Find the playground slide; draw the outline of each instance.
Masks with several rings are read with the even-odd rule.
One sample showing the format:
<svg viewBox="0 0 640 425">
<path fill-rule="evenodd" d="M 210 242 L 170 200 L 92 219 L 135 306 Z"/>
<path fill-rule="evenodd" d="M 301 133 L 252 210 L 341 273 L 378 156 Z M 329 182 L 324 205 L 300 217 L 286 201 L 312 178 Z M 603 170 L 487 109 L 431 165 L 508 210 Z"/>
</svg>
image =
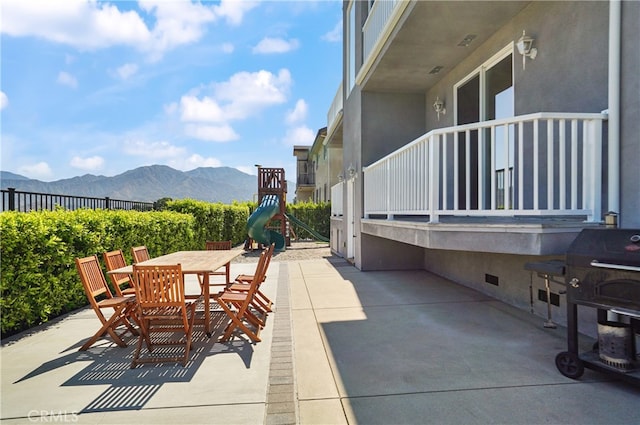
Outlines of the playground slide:
<svg viewBox="0 0 640 425">
<path fill-rule="evenodd" d="M 314 239 L 324 242 L 329 242 L 329 238 L 323 236 L 317 232 L 315 230 L 305 223 L 301 221 L 294 216 L 288 215 L 286 215 L 287 219 L 291 222 L 302 228 L 308 232 L 312 235 Z"/>
<path fill-rule="evenodd" d="M 277 232 L 266 228 L 266 225 L 272 217 L 278 213 L 279 209 L 279 200 L 277 196 L 273 195 L 268 195 L 263 198 L 257 209 L 252 213 L 247 222 L 247 232 L 250 238 L 264 245 L 269 245 L 275 242 L 275 250 L 280 251 L 285 249 L 285 240 L 284 236 Z"/>
</svg>

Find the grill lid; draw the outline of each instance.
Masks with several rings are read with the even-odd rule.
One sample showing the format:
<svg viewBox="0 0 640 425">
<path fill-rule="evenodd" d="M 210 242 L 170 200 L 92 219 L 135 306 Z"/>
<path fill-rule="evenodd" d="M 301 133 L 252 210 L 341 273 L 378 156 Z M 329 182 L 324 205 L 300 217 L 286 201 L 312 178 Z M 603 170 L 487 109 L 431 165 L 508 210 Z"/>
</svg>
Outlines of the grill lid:
<svg viewBox="0 0 640 425">
<path fill-rule="evenodd" d="M 640 229 L 583 229 L 570 246 L 566 255 L 566 264 L 569 266 L 590 267 L 593 260 L 605 264 L 638 267 L 640 267 Z"/>
</svg>

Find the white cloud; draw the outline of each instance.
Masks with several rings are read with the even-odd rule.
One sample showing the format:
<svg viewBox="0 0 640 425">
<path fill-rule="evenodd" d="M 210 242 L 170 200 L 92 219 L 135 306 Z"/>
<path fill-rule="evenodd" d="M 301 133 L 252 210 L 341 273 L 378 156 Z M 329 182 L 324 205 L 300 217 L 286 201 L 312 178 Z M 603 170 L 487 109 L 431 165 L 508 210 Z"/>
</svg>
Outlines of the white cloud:
<svg viewBox="0 0 640 425">
<path fill-rule="evenodd" d="M 59 84 L 68 86 L 75 89 L 78 85 L 77 79 L 72 75 L 66 72 L 62 71 L 58 74 L 57 81 Z"/>
<path fill-rule="evenodd" d="M 8 105 L 9 104 L 9 100 L 6 94 L 2 91 L 0 91 L 0 110 L 1 110 L 5 109 Z"/>
<path fill-rule="evenodd" d="M 246 72 L 241 72 L 233 75 L 227 82 L 215 83 L 213 87 L 214 97 L 218 103 L 222 104 L 227 119 L 243 119 L 256 113 L 266 107 L 285 102 L 292 83 L 291 74 L 287 69 L 282 69 L 276 74 L 263 70 L 254 73 Z"/>
<path fill-rule="evenodd" d="M 291 125 L 305 120 L 307 116 L 308 110 L 308 105 L 303 99 L 299 99 L 296 104 L 293 110 L 288 111 L 287 115 L 285 119 L 287 124 Z"/>
<path fill-rule="evenodd" d="M 199 140 L 218 142 L 227 142 L 239 139 L 239 137 L 233 129 L 233 128 L 228 125 L 215 126 L 209 125 L 198 125 L 190 124 L 185 127 L 185 134 Z"/>
<path fill-rule="evenodd" d="M 149 15 L 148 22 L 154 22 L 153 27 L 148 27 L 143 18 L 136 10 L 122 11 L 118 9 L 119 2 L 107 3 L 90 0 L 66 0 L 62 1 L 40 0 L 3 0 L 0 27 L 2 32 L 15 37 L 25 37 L 32 36 L 71 46 L 80 50 L 94 50 L 119 45 L 129 46 L 148 53 L 151 60 L 158 60 L 168 50 L 197 41 L 205 34 L 207 24 L 223 19 L 230 25 L 239 25 L 247 12 L 257 6 L 258 2 L 224 0 L 219 4 L 211 4 L 204 2 L 149 0 L 141 0 L 138 4 L 142 13 Z"/>
<path fill-rule="evenodd" d="M 172 115 L 177 112 L 179 107 L 178 103 L 174 102 L 167 104 L 164 105 L 164 110 L 167 115 Z"/>
<path fill-rule="evenodd" d="M 223 122 L 225 121 L 223 109 L 217 104 L 215 100 L 205 96 L 204 98 L 200 99 L 194 96 L 183 96 L 180 101 L 181 120 L 187 122 Z"/>
<path fill-rule="evenodd" d="M 141 8 L 149 13 L 155 14 L 156 23 L 151 33 L 151 43 L 143 43 L 138 46 L 141 50 L 148 51 L 153 59 L 160 59 L 165 52 L 179 46 L 189 44 L 197 41 L 204 35 L 207 24 L 216 20 L 216 15 L 212 9 L 203 4 L 180 1 L 144 0 L 139 3 Z"/>
<path fill-rule="evenodd" d="M 284 143 L 289 146 L 298 145 L 312 145 L 315 138 L 315 133 L 309 128 L 305 126 L 298 127 L 287 130 L 287 132 L 284 139 Z"/>
<path fill-rule="evenodd" d="M 40 179 L 48 178 L 53 175 L 52 171 L 49 165 L 45 162 L 40 162 L 35 164 L 29 165 L 25 165 L 18 168 L 18 173 L 26 176 L 31 178 Z"/>
<path fill-rule="evenodd" d="M 213 7 L 214 12 L 219 16 L 225 18 L 228 24 L 237 26 L 241 23 L 245 13 L 256 7 L 259 3 L 258 1 L 240 0 L 222 0 L 219 5 Z"/>
<path fill-rule="evenodd" d="M 186 158 L 172 160 L 168 161 L 168 165 L 173 168 L 181 170 L 186 171 L 192 170 L 199 167 L 218 167 L 222 166 L 221 161 L 216 158 L 211 157 L 205 158 L 198 154 L 194 154 Z"/>
<path fill-rule="evenodd" d="M 240 171 L 246 174 L 253 175 L 257 175 L 257 168 L 258 167 L 246 165 L 248 166 L 236 166 L 235 168 Z"/>
<path fill-rule="evenodd" d="M 104 159 L 99 156 L 94 156 L 86 158 L 83 158 L 76 156 L 71 159 L 70 164 L 72 167 L 77 168 L 84 170 L 98 170 L 102 168 L 104 164 Z"/>
<path fill-rule="evenodd" d="M 334 28 L 322 36 L 321 39 L 330 42 L 339 42 L 343 39 L 342 38 L 343 23 L 341 19 L 335 26 Z"/>
<path fill-rule="evenodd" d="M 120 12 L 115 5 L 81 0 L 50 1 L 46 0 L 3 0 L 2 32 L 15 36 L 34 36 L 58 43 L 70 45 L 82 50 L 89 50 L 106 47 L 118 44 L 134 44 L 146 42 L 150 39 L 150 33 L 140 16 L 135 11 Z"/>
<path fill-rule="evenodd" d="M 223 52 L 228 54 L 233 53 L 234 49 L 235 51 L 235 46 L 231 43 L 223 43 L 221 47 Z"/>
<path fill-rule="evenodd" d="M 139 140 L 127 140 L 124 144 L 124 152 L 130 155 L 147 157 L 150 159 L 173 158 L 183 156 L 186 152 L 184 148 L 179 147 L 172 145 L 167 141 L 150 142 Z"/>
<path fill-rule="evenodd" d="M 197 89 L 181 97 L 180 102 L 164 105 L 165 112 L 170 115 L 179 112 L 181 122 L 185 123 L 184 132 L 190 137 L 205 141 L 226 142 L 239 139 L 239 136 L 230 125 L 231 121 L 243 120 L 258 113 L 265 108 L 286 102 L 292 82 L 290 72 L 286 69 L 282 69 L 276 74 L 263 70 L 256 72 L 240 72 L 233 75 L 227 81 L 212 83 L 209 95 L 199 96 Z"/>
<path fill-rule="evenodd" d="M 117 75 L 123 80 L 126 80 L 137 73 L 138 69 L 138 65 L 130 63 L 123 65 L 116 70 Z"/>
<path fill-rule="evenodd" d="M 296 39 L 285 40 L 280 38 L 274 38 L 266 37 L 259 42 L 253 49 L 253 53 L 260 54 L 285 53 L 294 50 L 298 48 L 300 44 L 298 40 Z"/>
</svg>

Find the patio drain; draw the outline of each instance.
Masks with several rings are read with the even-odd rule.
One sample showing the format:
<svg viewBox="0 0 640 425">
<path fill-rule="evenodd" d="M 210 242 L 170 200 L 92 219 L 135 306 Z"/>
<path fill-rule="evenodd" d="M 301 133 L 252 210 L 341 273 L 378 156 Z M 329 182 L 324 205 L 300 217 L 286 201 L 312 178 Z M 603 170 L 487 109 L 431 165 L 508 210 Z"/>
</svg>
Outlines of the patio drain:
<svg viewBox="0 0 640 425">
<path fill-rule="evenodd" d="M 293 359 L 292 329 L 289 290 L 289 279 L 288 266 L 286 262 L 281 262 L 279 266 L 279 270 L 276 301 L 277 305 L 273 314 L 274 323 L 268 386 L 265 422 L 268 425 L 276 425 L 297 424 Z"/>
</svg>

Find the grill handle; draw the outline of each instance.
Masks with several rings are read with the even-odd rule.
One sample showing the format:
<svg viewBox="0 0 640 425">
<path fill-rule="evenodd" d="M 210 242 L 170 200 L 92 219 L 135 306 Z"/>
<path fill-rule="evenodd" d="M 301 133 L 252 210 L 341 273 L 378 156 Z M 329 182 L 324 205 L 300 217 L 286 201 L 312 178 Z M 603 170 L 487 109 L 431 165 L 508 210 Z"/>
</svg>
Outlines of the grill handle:
<svg viewBox="0 0 640 425">
<path fill-rule="evenodd" d="M 625 271 L 640 272 L 640 267 L 636 266 L 631 266 L 615 264 L 603 263 L 598 262 L 597 260 L 593 260 L 590 264 L 591 266 L 596 267 L 610 269 L 624 270 Z"/>
</svg>

